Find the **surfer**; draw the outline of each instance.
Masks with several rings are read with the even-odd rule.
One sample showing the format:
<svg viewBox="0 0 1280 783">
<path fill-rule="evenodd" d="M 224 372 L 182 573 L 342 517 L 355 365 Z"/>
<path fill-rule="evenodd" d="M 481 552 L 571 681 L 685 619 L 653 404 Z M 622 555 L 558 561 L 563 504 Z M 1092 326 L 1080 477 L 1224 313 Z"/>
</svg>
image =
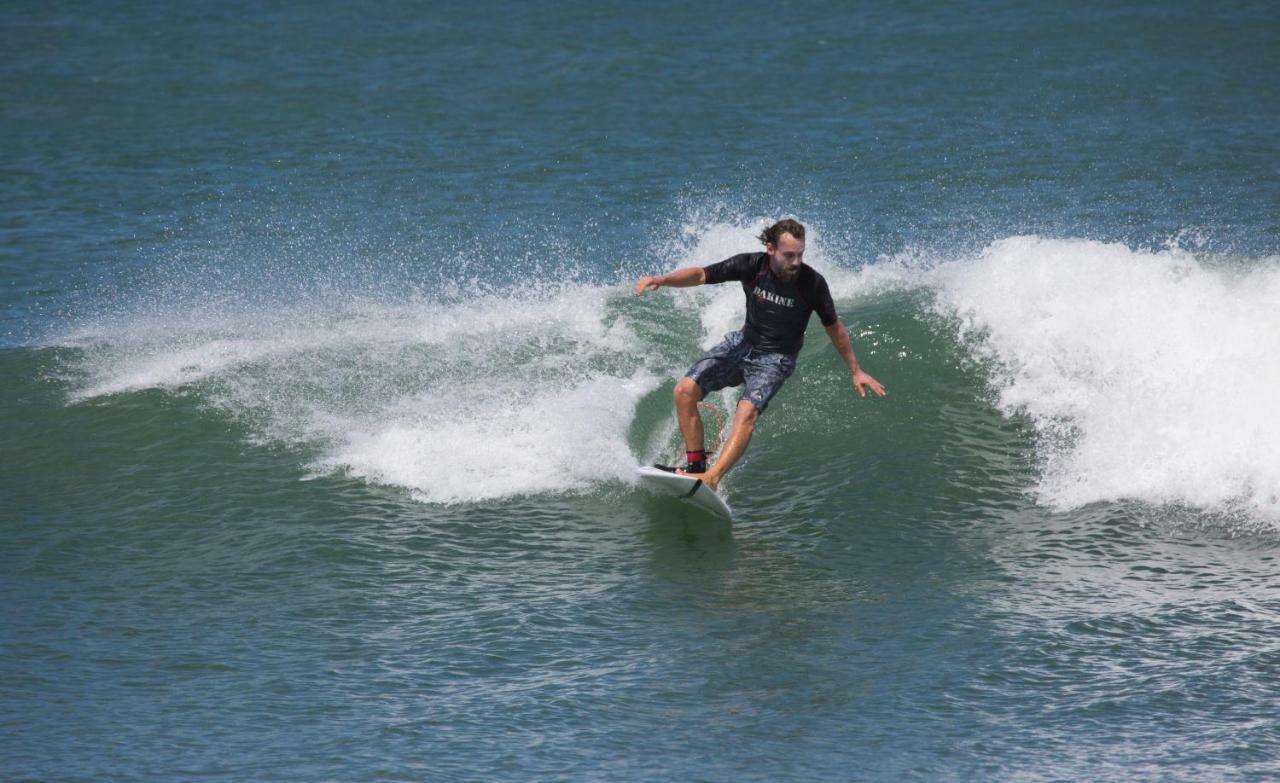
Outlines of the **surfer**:
<svg viewBox="0 0 1280 783">
<path fill-rule="evenodd" d="M 679 288 L 739 281 L 746 296 L 746 322 L 740 330 L 731 333 L 693 364 L 674 388 L 675 409 L 686 449 L 687 466 L 679 472 L 699 478 L 714 490 L 746 450 L 757 420 L 794 369 L 810 315 L 816 311 L 831 342 L 848 367 L 854 387 L 863 398 L 868 389 L 883 398 L 885 387 L 859 367 L 846 329 L 839 320 L 824 276 L 803 263 L 805 227 L 793 219 L 784 219 L 765 229 L 759 237 L 766 252 L 743 253 L 706 267 L 685 267 L 664 275 L 640 277 L 635 286 L 635 295 L 665 287 Z M 732 433 L 718 460 L 708 469 L 703 427 L 697 406 L 707 392 L 746 384 L 734 415 Z"/>
</svg>

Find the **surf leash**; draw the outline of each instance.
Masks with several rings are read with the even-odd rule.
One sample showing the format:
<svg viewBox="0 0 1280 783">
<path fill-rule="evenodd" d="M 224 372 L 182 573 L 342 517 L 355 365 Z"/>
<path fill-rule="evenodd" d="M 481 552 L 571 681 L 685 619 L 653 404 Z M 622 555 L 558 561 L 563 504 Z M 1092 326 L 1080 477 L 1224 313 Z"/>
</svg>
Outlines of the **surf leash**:
<svg viewBox="0 0 1280 783">
<path fill-rule="evenodd" d="M 722 443 L 725 426 L 724 418 L 718 408 L 706 402 L 699 401 L 697 406 L 700 411 L 709 411 L 715 419 L 717 427 L 717 434 L 715 439 L 711 448 L 704 450 L 708 458 L 717 452 Z M 676 451 L 673 457 L 673 464 L 678 464 L 683 451 L 682 444 L 677 443 Z M 697 487 L 696 485 L 693 491 L 696 491 Z"/>
</svg>

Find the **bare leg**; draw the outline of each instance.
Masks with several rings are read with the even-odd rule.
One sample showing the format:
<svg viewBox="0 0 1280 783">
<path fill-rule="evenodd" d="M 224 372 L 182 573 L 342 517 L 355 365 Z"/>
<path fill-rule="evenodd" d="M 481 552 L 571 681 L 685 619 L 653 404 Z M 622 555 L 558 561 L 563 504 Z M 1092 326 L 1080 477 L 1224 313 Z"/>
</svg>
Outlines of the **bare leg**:
<svg viewBox="0 0 1280 783">
<path fill-rule="evenodd" d="M 704 449 L 704 430 L 697 406 L 704 394 L 700 386 L 690 378 L 684 377 L 677 384 L 673 392 L 678 423 L 681 430 L 686 451 L 700 451 Z"/>
<path fill-rule="evenodd" d="M 746 400 L 740 400 L 736 409 L 732 432 L 729 440 L 722 450 L 719 458 L 706 474 L 698 476 L 715 491 L 723 477 L 741 457 L 745 452 L 753 433 L 754 426 L 759 416 L 759 412 L 753 404 Z"/>
</svg>

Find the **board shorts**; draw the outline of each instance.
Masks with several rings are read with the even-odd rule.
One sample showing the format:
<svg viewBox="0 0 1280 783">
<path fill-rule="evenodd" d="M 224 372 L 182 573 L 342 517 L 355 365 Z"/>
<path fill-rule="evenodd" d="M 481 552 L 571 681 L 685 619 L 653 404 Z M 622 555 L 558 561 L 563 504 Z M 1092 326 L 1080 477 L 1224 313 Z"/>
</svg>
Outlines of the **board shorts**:
<svg viewBox="0 0 1280 783">
<path fill-rule="evenodd" d="M 797 357 L 793 354 L 759 352 L 741 331 L 727 333 L 720 343 L 713 347 L 689 368 L 685 375 L 695 382 L 705 393 L 746 384 L 741 398 L 751 402 L 759 413 L 763 413 L 771 399 L 795 370 Z"/>
</svg>

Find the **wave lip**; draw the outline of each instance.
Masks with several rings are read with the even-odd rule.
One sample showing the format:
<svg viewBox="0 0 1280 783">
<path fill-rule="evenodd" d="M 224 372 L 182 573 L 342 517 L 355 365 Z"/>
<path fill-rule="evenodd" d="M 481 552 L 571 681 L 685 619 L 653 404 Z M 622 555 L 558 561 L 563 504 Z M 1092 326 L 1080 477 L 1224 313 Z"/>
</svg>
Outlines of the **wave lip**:
<svg viewBox="0 0 1280 783">
<path fill-rule="evenodd" d="M 939 310 L 958 319 L 962 333 L 973 339 L 979 357 L 995 360 L 998 404 L 1006 413 L 1026 413 L 1041 437 L 1043 472 L 1037 491 L 1040 502 L 1067 510 L 1100 501 L 1129 500 L 1196 507 L 1217 512 L 1243 512 L 1275 522 L 1280 518 L 1280 408 L 1274 404 L 1274 389 L 1280 387 L 1280 265 L 1270 258 L 1248 270 L 1215 269 L 1183 249 L 1136 251 L 1119 244 L 1022 236 L 991 243 L 976 259 L 941 266 L 933 272 Z"/>
</svg>

